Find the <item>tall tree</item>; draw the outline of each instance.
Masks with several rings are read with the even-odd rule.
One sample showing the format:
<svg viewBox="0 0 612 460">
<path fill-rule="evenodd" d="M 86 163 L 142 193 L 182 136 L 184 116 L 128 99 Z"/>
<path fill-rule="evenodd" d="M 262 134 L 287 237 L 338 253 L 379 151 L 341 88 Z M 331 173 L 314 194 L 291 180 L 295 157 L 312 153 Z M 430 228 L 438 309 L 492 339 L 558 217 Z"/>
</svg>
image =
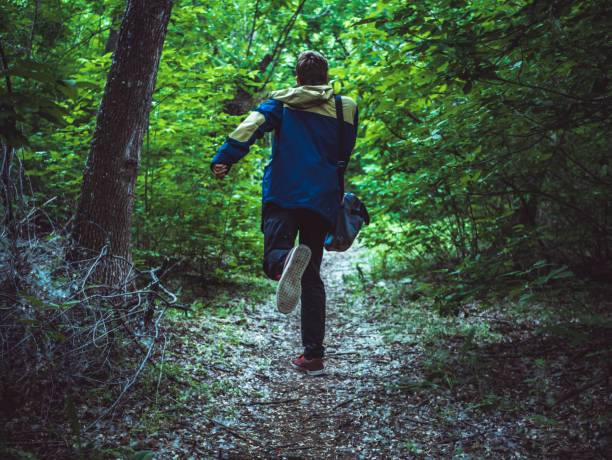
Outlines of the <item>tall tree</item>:
<svg viewBox="0 0 612 460">
<path fill-rule="evenodd" d="M 174 0 L 128 0 L 119 34 L 119 38 L 108 77 L 87 162 L 84 172 L 81 193 L 71 235 L 72 242 L 67 258 L 73 261 L 96 254 L 103 255 L 95 272 L 97 281 L 114 286 L 121 286 L 125 281 L 131 265 L 131 232 L 134 191 L 140 160 L 140 154 L 144 135 L 148 122 L 150 108 L 162 49 Z"/>
</svg>

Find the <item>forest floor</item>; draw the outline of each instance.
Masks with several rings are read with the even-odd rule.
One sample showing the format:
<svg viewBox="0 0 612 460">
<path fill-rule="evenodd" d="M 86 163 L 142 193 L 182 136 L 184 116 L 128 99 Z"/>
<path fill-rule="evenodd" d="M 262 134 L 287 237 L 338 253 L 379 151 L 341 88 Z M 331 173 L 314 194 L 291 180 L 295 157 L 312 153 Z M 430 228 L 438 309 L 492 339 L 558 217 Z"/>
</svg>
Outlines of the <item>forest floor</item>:
<svg viewBox="0 0 612 460">
<path fill-rule="evenodd" d="M 189 385 L 172 385 L 170 380 L 150 376 L 151 395 L 120 420 L 118 445 L 130 440 L 133 448 L 156 452 L 156 458 L 519 458 L 605 458 L 610 452 L 612 403 L 609 368 L 592 356 L 592 350 L 610 351 L 609 330 L 589 329 L 589 341 L 572 343 L 561 335 L 543 333 L 529 316 L 477 310 L 452 318 L 440 318 L 425 302 L 406 304 L 396 293 L 409 291 L 409 277 L 394 283 L 365 283 L 363 252 L 358 250 L 340 254 L 326 253 L 322 270 L 328 293 L 325 375 L 312 377 L 293 369 L 289 361 L 300 353 L 299 308 L 287 316 L 277 313 L 273 299 L 217 315 L 203 314 L 194 319 L 175 321 L 172 325 L 175 341 L 164 350 L 168 372 Z"/>
<path fill-rule="evenodd" d="M 466 305 L 457 316 L 440 318 L 430 299 L 416 296 L 410 277 L 395 279 L 361 248 L 342 253 L 325 253 L 322 271 L 327 291 L 326 374 L 312 378 L 291 367 L 290 361 L 301 353 L 298 309 L 286 316 L 276 311 L 271 282 L 265 282 L 265 292 L 246 296 L 238 288 L 193 305 L 190 317 L 171 315 L 160 329 L 160 341 L 148 367 L 111 416 L 104 415 L 118 395 L 118 389 L 103 390 L 75 389 L 75 405 L 80 427 L 91 427 L 79 434 L 66 418 L 66 409 L 58 406 L 58 414 L 35 415 L 35 405 L 26 406 L 13 426 L 27 442 L 12 438 L 24 450 L 14 458 L 78 458 L 77 442 L 82 445 L 80 458 L 213 458 L 236 459 L 557 458 L 608 458 L 612 451 L 611 322 L 597 315 L 611 311 L 609 298 L 591 306 L 586 320 L 573 313 L 571 323 L 562 318 L 562 298 L 552 311 L 533 304 L 522 311 L 507 303 L 484 310 L 478 305 Z M 39 432 L 58 433 L 59 439 L 47 441 L 39 436 Z M 135 348 L 132 363 L 137 369 L 142 359 Z M 38 445 L 32 457 L 21 455 Z"/>
</svg>

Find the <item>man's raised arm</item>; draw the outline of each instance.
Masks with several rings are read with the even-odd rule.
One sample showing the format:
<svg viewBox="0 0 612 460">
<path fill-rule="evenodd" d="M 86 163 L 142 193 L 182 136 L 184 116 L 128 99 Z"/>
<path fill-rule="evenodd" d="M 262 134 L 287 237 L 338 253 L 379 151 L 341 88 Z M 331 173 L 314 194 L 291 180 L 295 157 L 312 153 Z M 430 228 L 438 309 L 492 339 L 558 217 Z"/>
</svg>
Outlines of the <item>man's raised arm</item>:
<svg viewBox="0 0 612 460">
<path fill-rule="evenodd" d="M 224 144 L 220 147 L 211 163 L 211 169 L 218 179 L 223 179 L 233 164 L 237 162 L 248 153 L 250 147 L 256 140 L 261 138 L 266 133 L 278 127 L 282 119 L 282 114 L 283 106 L 282 102 L 274 100 L 268 100 L 257 107 L 227 138 Z"/>
</svg>

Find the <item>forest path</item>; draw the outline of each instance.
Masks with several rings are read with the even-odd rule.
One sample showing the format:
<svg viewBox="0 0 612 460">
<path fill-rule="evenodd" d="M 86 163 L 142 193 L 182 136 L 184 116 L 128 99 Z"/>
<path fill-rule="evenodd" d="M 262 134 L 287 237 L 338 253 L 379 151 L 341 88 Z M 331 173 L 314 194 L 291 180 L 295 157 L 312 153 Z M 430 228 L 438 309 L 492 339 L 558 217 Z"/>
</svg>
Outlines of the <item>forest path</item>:
<svg viewBox="0 0 612 460">
<path fill-rule="evenodd" d="M 206 388 L 213 396 L 214 404 L 203 403 L 206 408 L 205 416 L 197 416 L 202 410 L 195 410 L 183 423 L 190 427 L 185 431 L 178 429 L 174 445 L 181 446 L 182 456 L 187 449 L 193 457 L 240 458 L 359 458 L 406 457 L 410 451 L 410 433 L 428 423 L 418 417 L 418 407 L 411 411 L 406 404 L 420 404 L 418 398 L 408 403 L 406 395 L 392 387 L 407 371 L 405 364 L 410 356 L 400 356 L 393 346 L 386 344 L 381 333 L 386 325 L 376 319 L 369 304 L 345 293 L 343 276 L 355 272 L 363 252 L 351 250 L 344 253 L 325 253 L 322 272 L 327 294 L 326 367 L 324 376 L 311 377 L 293 368 L 289 361 L 301 353 L 299 305 L 290 315 L 283 315 L 276 310 L 274 299 L 243 314 L 230 315 L 221 319 L 203 315 L 201 325 L 189 327 L 193 333 L 203 328 L 202 338 L 214 346 L 201 346 L 202 354 L 191 354 L 193 364 L 185 363 L 187 368 L 208 367 Z M 414 345 L 411 353 L 419 353 L 419 347 Z M 223 364 L 214 364 L 221 357 Z"/>
<path fill-rule="evenodd" d="M 537 334 L 539 324 L 524 317 L 493 310 L 484 313 L 476 307 L 469 314 L 441 319 L 427 301 L 408 301 L 413 289 L 409 279 L 374 282 L 365 251 L 358 248 L 342 253 L 324 253 L 322 272 L 327 292 L 326 375 L 311 377 L 291 367 L 290 361 L 301 353 L 299 308 L 287 316 L 277 312 L 273 295 L 261 305 L 237 297 L 223 300 L 215 311 L 204 311 L 197 317 L 171 323 L 173 339 L 166 355 L 167 368 L 183 382 L 163 401 L 157 430 L 136 446 L 156 451 L 160 458 L 288 459 L 505 458 L 566 458 L 579 451 L 587 458 L 608 458 L 609 435 L 605 428 L 612 396 L 606 385 L 604 369 L 591 357 L 593 350 L 605 349 L 609 332 L 603 329 L 579 347 L 559 336 Z M 344 283 L 344 276 L 363 275 L 363 282 Z M 580 391 L 583 376 L 590 376 L 592 384 Z M 551 398 L 563 404 L 550 406 Z M 570 374 L 576 382 L 564 380 Z"/>
</svg>

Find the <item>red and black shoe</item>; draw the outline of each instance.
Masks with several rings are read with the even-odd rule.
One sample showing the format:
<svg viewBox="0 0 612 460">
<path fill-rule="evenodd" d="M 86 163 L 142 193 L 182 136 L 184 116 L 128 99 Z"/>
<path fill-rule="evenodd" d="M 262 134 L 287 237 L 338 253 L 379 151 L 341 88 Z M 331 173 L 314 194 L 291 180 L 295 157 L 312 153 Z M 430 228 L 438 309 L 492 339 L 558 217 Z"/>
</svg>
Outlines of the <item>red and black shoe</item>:
<svg viewBox="0 0 612 460">
<path fill-rule="evenodd" d="M 283 271 L 278 284 L 276 297 L 278 310 L 285 314 L 289 313 L 296 307 L 301 296 L 301 282 L 302 276 L 311 258 L 311 250 L 307 245 L 300 244 L 289 251 L 285 259 Z"/>
<path fill-rule="evenodd" d="M 324 372 L 323 358 L 318 358 L 306 359 L 304 355 L 300 355 L 300 356 L 292 361 L 292 365 L 299 370 L 304 371 L 309 375 L 313 376 L 322 375 Z"/>
</svg>

